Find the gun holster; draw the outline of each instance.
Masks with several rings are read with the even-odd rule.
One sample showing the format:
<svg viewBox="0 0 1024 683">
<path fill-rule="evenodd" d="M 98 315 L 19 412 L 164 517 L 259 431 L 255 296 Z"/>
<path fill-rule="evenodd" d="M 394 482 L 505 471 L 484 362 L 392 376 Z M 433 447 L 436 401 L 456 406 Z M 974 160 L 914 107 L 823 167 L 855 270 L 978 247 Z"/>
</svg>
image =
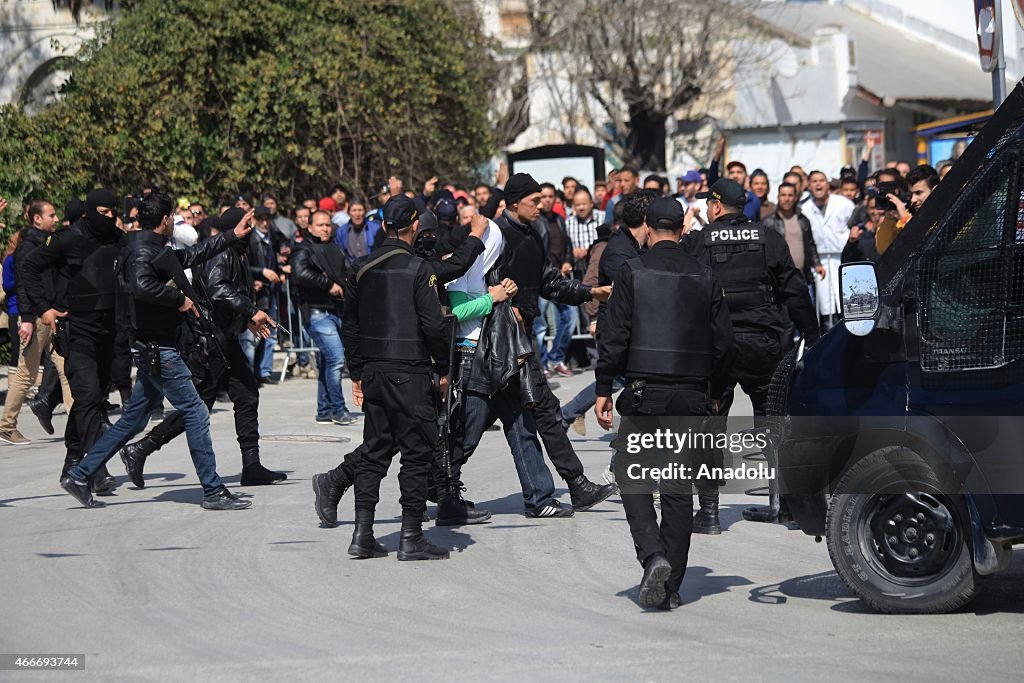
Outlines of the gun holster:
<svg viewBox="0 0 1024 683">
<path fill-rule="evenodd" d="M 140 368 L 144 368 L 146 373 L 153 378 L 159 378 L 161 375 L 161 357 L 159 345 L 155 342 L 146 343 L 140 342 L 136 342 L 132 345 L 132 349 L 138 354 L 140 364 Z"/>
<path fill-rule="evenodd" d="M 630 383 L 629 388 L 631 392 L 631 405 L 634 410 L 639 410 L 643 403 L 643 398 L 647 383 L 643 380 L 636 380 Z"/>
</svg>

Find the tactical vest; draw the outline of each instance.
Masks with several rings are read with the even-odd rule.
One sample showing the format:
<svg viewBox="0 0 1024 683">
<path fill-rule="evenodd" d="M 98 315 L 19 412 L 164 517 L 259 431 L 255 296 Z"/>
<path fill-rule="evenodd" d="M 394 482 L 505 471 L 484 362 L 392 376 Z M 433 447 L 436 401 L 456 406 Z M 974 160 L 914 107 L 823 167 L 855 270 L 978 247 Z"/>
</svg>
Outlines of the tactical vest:
<svg viewBox="0 0 1024 683">
<path fill-rule="evenodd" d="M 725 300 L 732 314 L 775 304 L 766 252 L 766 227 L 758 223 L 751 223 L 743 217 L 730 222 L 713 224 L 704 228 L 702 234 L 709 254 L 710 264 L 715 276 L 725 292 Z"/>
<path fill-rule="evenodd" d="M 65 301 L 68 311 L 72 313 L 80 313 L 115 309 L 117 280 L 116 271 L 117 261 L 123 247 L 121 242 L 106 243 L 96 239 L 83 223 L 77 223 L 67 229 L 75 234 L 75 247 L 67 260 L 73 274 L 68 282 L 65 295 Z"/>
<path fill-rule="evenodd" d="M 361 297 L 359 308 L 360 337 L 363 344 L 363 356 L 370 359 L 417 361 L 430 360 L 430 356 L 419 325 L 419 319 L 415 307 L 415 283 L 417 274 L 424 261 L 412 255 L 405 265 L 399 265 L 401 259 L 390 258 L 371 268 L 360 276 L 358 282 L 359 289 L 368 295 Z"/>
<path fill-rule="evenodd" d="M 700 273 L 677 273 L 647 268 L 639 257 L 626 261 L 632 275 L 635 298 L 632 312 L 630 341 L 625 373 L 627 377 L 652 376 L 710 378 L 712 373 L 713 343 L 710 319 L 712 282 L 709 271 L 704 267 Z M 672 302 L 672 311 L 666 310 L 666 302 Z"/>
</svg>

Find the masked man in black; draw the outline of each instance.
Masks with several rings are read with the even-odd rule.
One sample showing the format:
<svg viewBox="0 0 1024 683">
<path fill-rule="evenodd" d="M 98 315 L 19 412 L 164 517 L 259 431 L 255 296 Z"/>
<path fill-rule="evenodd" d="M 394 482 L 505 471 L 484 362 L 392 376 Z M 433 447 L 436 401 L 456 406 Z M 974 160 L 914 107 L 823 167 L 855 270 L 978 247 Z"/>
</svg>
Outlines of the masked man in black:
<svg viewBox="0 0 1024 683">
<path fill-rule="evenodd" d="M 109 189 L 96 189 L 87 194 L 85 218 L 47 238 L 43 245 L 30 253 L 19 273 L 33 294 L 33 314 L 38 317 L 38 324 L 47 325 L 56 333 L 55 342 L 58 353 L 65 356 L 65 372 L 74 398 L 65 433 L 66 456 L 62 476 L 81 459 L 102 434 L 104 426 L 103 412 L 106 402 L 117 327 L 115 317 L 116 285 L 115 264 L 126 243 L 125 234 L 117 227 L 116 196 Z M 93 492 L 108 493 L 116 486 L 115 479 L 102 467 L 97 469 L 91 481 Z M 51 272 L 56 272 L 57 288 L 47 287 Z"/>
</svg>

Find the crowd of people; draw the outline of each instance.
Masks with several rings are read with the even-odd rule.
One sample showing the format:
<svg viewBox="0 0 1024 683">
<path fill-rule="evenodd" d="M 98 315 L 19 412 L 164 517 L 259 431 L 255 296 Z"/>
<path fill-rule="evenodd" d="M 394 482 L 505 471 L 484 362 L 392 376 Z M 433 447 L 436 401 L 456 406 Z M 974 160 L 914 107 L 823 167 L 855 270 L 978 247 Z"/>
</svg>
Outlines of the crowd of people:
<svg viewBox="0 0 1024 683">
<path fill-rule="evenodd" d="M 526 516 L 565 519 L 605 501 L 617 490 L 612 463 L 599 484 L 587 477 L 566 430 L 584 432 L 583 416 L 593 406 L 600 426 L 611 428 L 612 394 L 623 389 L 616 407 L 623 415 L 728 415 L 737 384 L 752 398 L 755 415 L 764 415 L 769 380 L 781 356 L 797 337 L 811 344 L 839 318 L 839 264 L 879 258 L 941 180 L 934 168 L 897 162 L 871 172 L 869 145 L 858 168 L 844 168 L 837 179 L 793 165 L 772 196 L 767 173 L 731 159 L 720 177 L 724 140 L 707 168 L 681 172 L 673 189 L 667 178 L 624 165 L 590 187 L 568 176 L 558 186 L 501 167 L 495 183 L 462 188 L 431 178 L 414 191 L 393 175 L 375 196 L 362 199 L 340 184 L 286 212 L 275 194 L 235 194 L 208 215 L 205 204 L 151 187 L 121 198 L 102 188 L 58 208 L 45 198 L 25 203 L 23 228 L 11 234 L 2 271 L 12 350 L 0 441 L 15 446 L 31 443 L 18 429 L 19 412 L 45 369 L 32 410 L 47 434 L 60 404 L 68 410 L 61 485 L 85 507 L 96 507 L 118 485 L 105 463 L 119 455 L 134 486 L 144 488 L 146 459 L 184 432 L 208 510 L 243 509 L 252 503 L 230 492 L 219 477 L 208 413 L 217 399 L 231 402 L 242 463 L 241 486 L 268 485 L 287 478 L 260 462 L 258 413 L 262 390 L 286 376 L 316 377 L 316 423 L 350 425 L 363 419 L 363 443 L 332 470 L 313 476 L 314 506 L 321 525 L 337 526 L 339 501 L 354 488 L 355 529 L 349 554 L 364 559 L 388 554 L 372 534 L 380 484 L 394 455 L 400 451 L 403 521 L 398 560 L 442 559 L 448 555 L 421 533 L 428 499 L 437 503 L 437 525 L 483 524 L 491 514 L 463 497 L 462 469 L 487 429 L 500 419 L 522 490 Z M 719 534 L 717 483 L 698 483 L 699 512 L 693 518 L 689 491 L 663 491 L 661 529 L 653 508 L 654 492 L 622 494 L 643 574 L 640 601 L 648 607 L 676 607 L 691 532 Z M 595 382 L 563 406 L 551 391 L 550 377 L 573 375 L 572 365 L 596 368 Z M 559 502 L 545 456 L 569 488 L 570 505 Z M 111 391 L 121 394 L 120 418 L 112 424 Z M 131 444 L 151 420 L 158 424 Z M 353 382 L 348 404 L 343 377 Z"/>
</svg>

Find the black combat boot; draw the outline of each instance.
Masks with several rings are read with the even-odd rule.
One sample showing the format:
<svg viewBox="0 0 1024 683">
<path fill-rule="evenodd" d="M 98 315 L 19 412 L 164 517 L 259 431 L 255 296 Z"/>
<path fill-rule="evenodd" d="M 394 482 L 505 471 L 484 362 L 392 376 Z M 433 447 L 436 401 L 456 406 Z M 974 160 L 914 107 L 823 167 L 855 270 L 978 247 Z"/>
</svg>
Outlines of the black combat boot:
<svg viewBox="0 0 1024 683">
<path fill-rule="evenodd" d="M 52 409 L 48 402 L 44 399 L 37 399 L 30 407 L 31 412 L 34 414 L 44 431 L 49 435 L 54 434 L 54 428 L 52 422 Z"/>
<path fill-rule="evenodd" d="M 349 480 L 335 481 L 335 471 L 313 475 L 312 484 L 315 498 L 314 502 L 316 513 L 323 527 L 332 528 L 337 527 L 337 512 L 338 506 L 344 494 L 351 485 Z"/>
<path fill-rule="evenodd" d="M 617 488 L 615 484 L 600 485 L 591 481 L 584 475 L 580 475 L 574 479 L 567 481 L 573 509 L 577 511 L 584 511 L 605 500 L 616 492 Z"/>
<path fill-rule="evenodd" d="M 399 561 L 434 560 L 449 559 L 449 550 L 433 545 L 422 534 L 422 515 L 403 512 L 399 551 L 397 557 Z"/>
<path fill-rule="evenodd" d="M 671 572 L 671 565 L 662 553 L 654 553 L 644 563 L 644 572 L 639 588 L 638 600 L 640 605 L 647 608 L 658 608 L 665 603 L 669 595 L 666 584 Z"/>
<path fill-rule="evenodd" d="M 386 547 L 375 539 L 373 533 L 374 512 L 371 510 L 355 509 L 355 527 L 351 544 L 348 549 L 348 554 L 359 559 L 365 559 L 383 557 L 388 555 Z"/>
<path fill-rule="evenodd" d="M 287 479 L 287 474 L 269 470 L 261 464 L 258 446 L 250 446 L 242 448 L 242 459 L 243 465 L 240 482 L 240 486 L 249 486 L 270 485 Z"/>
<path fill-rule="evenodd" d="M 463 487 L 460 482 L 454 482 L 440 488 L 435 526 L 456 526 L 485 523 L 491 519 L 491 512 L 476 508 L 472 501 L 465 500 L 462 496 Z"/>
<path fill-rule="evenodd" d="M 134 443 L 127 445 L 119 451 L 119 455 L 125 467 L 130 480 L 134 486 L 141 489 L 145 487 L 143 472 L 146 459 L 149 455 L 156 451 L 159 447 L 155 440 L 147 436 Z"/>
<path fill-rule="evenodd" d="M 83 507 L 90 508 L 104 507 L 105 503 L 94 499 L 88 483 L 84 481 L 77 480 L 66 474 L 62 476 L 60 483 L 62 487 L 75 498 L 80 502 Z"/>
<path fill-rule="evenodd" d="M 698 488 L 698 497 L 700 509 L 693 519 L 693 532 L 700 534 L 717 535 L 721 534 L 721 529 L 719 515 L 719 494 L 718 487 L 714 486 L 705 491 Z"/>
</svg>

